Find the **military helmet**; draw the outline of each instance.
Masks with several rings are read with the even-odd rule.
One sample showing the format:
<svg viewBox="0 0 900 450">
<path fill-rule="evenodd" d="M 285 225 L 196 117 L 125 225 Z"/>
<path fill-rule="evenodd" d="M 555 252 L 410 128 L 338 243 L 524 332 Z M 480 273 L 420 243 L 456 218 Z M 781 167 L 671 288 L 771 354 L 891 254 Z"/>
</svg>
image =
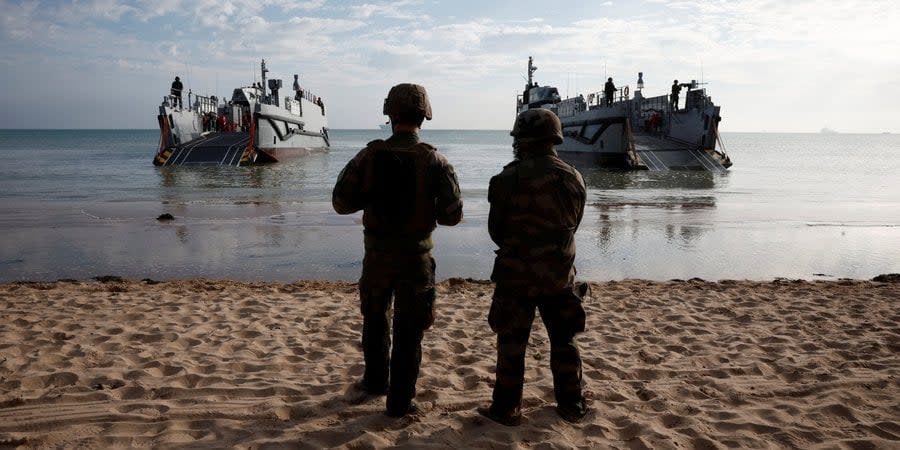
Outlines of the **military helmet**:
<svg viewBox="0 0 900 450">
<path fill-rule="evenodd" d="M 430 121 L 432 118 L 432 112 L 430 102 L 426 91 L 424 87 L 420 85 L 409 83 L 402 83 L 391 88 L 384 102 L 383 113 L 386 115 L 407 113 L 420 114 Z"/>
<path fill-rule="evenodd" d="M 519 142 L 535 142 L 545 140 L 551 140 L 555 144 L 561 144 L 563 140 L 561 123 L 556 114 L 549 110 L 541 108 L 535 108 L 524 111 L 517 116 L 513 129 L 510 134 Z"/>
</svg>

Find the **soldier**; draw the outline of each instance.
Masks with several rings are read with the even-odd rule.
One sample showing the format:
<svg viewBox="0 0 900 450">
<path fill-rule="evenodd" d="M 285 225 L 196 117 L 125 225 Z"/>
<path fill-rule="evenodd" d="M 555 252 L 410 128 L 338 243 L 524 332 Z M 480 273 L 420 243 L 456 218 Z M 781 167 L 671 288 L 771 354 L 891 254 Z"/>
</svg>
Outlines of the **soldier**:
<svg viewBox="0 0 900 450">
<path fill-rule="evenodd" d="M 671 91 L 670 101 L 673 112 L 678 110 L 679 97 L 681 89 L 681 85 L 679 84 L 677 79 L 673 81 Z"/>
<path fill-rule="evenodd" d="M 582 219 L 586 198 L 586 188 L 582 177 L 576 169 L 559 159 L 553 145 L 563 142 L 560 121 L 553 112 L 543 109 L 530 109 L 518 115 L 512 131 L 515 160 L 490 180 L 488 199 L 490 203 L 489 234 L 498 247 L 491 278 L 496 284 L 488 319 L 490 327 L 497 335 L 497 353 L 496 379 L 491 407 L 478 409 L 480 413 L 504 425 L 513 426 L 521 422 L 521 403 L 525 366 L 524 359 L 536 307 L 548 331 L 551 346 L 551 366 L 558 414 L 570 423 L 580 421 L 588 411 L 582 392 L 581 360 L 574 336 L 584 330 L 585 316 L 581 299 L 586 295 L 587 285 L 574 283 L 575 233 Z"/>
<path fill-rule="evenodd" d="M 610 76 L 604 86 L 604 100 L 605 106 L 611 106 L 613 102 L 615 92 L 618 90 L 615 86 L 611 77 Z"/>
<path fill-rule="evenodd" d="M 183 85 L 178 76 L 177 75 L 171 85 L 170 93 L 173 99 L 173 108 L 175 108 L 176 103 L 178 108 L 182 108 L 182 97 Z"/>
<path fill-rule="evenodd" d="M 462 219 L 462 204 L 458 183 L 453 167 L 433 146 L 419 141 L 418 132 L 424 119 L 432 119 L 431 107 L 424 87 L 414 84 L 400 84 L 393 87 L 385 100 L 383 112 L 390 117 L 394 132 L 389 139 L 372 141 L 351 160 L 339 175 L 333 193 L 333 207 L 341 215 L 363 210 L 365 256 L 359 286 L 363 319 L 362 342 L 366 369 L 360 386 L 371 395 L 387 394 L 386 411 L 389 416 L 400 417 L 416 410 L 413 401 L 421 357 L 421 342 L 424 333 L 433 323 L 435 293 L 434 282 L 435 263 L 430 252 L 433 246 L 431 235 L 437 224 L 453 226 Z M 388 321 L 392 295 L 394 299 L 393 316 L 393 348 L 389 357 L 390 341 Z"/>
</svg>

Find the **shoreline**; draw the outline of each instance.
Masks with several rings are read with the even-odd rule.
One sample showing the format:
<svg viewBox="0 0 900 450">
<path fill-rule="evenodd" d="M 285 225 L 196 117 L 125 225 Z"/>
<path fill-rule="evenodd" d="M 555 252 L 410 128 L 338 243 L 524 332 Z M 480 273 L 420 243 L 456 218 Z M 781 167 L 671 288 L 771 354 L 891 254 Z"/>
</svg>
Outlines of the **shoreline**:
<svg viewBox="0 0 900 450">
<path fill-rule="evenodd" d="M 355 281 L 247 282 L 203 279 L 158 281 L 119 280 L 0 283 L 0 305 L 6 318 L 0 328 L 0 446 L 49 447 L 320 447 L 383 448 L 392 446 L 497 447 L 519 446 L 670 448 L 891 448 L 900 442 L 900 421 L 895 399 L 900 398 L 900 311 L 900 276 L 892 274 L 884 282 L 865 280 L 623 280 L 591 283 L 586 332 L 578 335 L 584 367 L 585 391 L 593 410 L 581 424 L 567 424 L 554 413 L 547 333 L 536 319 L 527 355 L 523 426 L 508 428 L 483 418 L 474 409 L 490 401 L 495 356 L 494 337 L 485 321 L 494 284 L 484 280 L 450 278 L 437 284 L 436 323 L 425 335 L 417 399 L 421 412 L 399 420 L 383 415 L 384 397 L 368 398 L 353 387 L 363 370 L 359 338 L 361 322 Z"/>
</svg>

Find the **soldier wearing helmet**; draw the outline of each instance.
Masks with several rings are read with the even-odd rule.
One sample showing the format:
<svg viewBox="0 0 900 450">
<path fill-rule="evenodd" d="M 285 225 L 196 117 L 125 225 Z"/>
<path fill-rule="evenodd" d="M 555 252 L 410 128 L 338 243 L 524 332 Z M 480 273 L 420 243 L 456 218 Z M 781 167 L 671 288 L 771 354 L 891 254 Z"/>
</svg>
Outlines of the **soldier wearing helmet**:
<svg viewBox="0 0 900 450">
<path fill-rule="evenodd" d="M 671 107 L 674 112 L 678 110 L 679 97 L 682 86 L 679 84 L 677 79 L 674 80 L 671 88 L 670 103 Z"/>
<path fill-rule="evenodd" d="M 579 422 L 588 411 L 582 393 L 581 360 L 574 336 L 584 330 L 585 313 L 581 303 L 588 285 L 574 283 L 575 233 L 582 219 L 586 198 L 586 189 L 581 173 L 558 157 L 553 145 L 564 142 L 559 118 L 552 111 L 538 108 L 525 111 L 518 115 L 512 131 L 515 160 L 490 180 L 488 199 L 490 203 L 489 234 L 498 247 L 491 279 L 496 283 L 488 320 L 491 328 L 497 335 L 497 353 L 496 380 L 490 407 L 480 408 L 480 413 L 504 425 L 518 425 L 521 421 L 521 404 L 525 366 L 524 359 L 535 311 L 539 310 L 551 341 L 551 365 L 558 414 L 567 421 Z"/>
<path fill-rule="evenodd" d="M 424 120 L 432 118 L 431 106 L 424 87 L 414 84 L 400 84 L 393 87 L 385 100 L 383 112 L 391 119 L 393 134 L 386 140 L 373 140 L 349 162 L 340 174 L 333 191 L 332 205 L 338 214 L 350 214 L 363 209 L 364 243 L 365 253 L 359 287 L 363 319 L 362 342 L 366 370 L 360 387 L 370 395 L 387 395 L 386 409 L 389 416 L 399 417 L 414 411 L 415 386 L 421 359 L 421 342 L 425 332 L 433 323 L 435 294 L 434 279 L 435 262 L 430 253 L 432 246 L 431 234 L 437 224 L 453 226 L 461 221 L 462 205 L 458 183 L 453 167 L 434 147 L 419 140 L 418 132 Z M 392 350 L 389 321 L 393 297 L 393 346 Z"/>
<path fill-rule="evenodd" d="M 611 106 L 614 99 L 614 95 L 617 90 L 613 82 L 612 76 L 611 78 L 610 76 L 604 86 L 604 100 L 605 106 Z"/>
<path fill-rule="evenodd" d="M 178 76 L 177 75 L 171 85 L 170 94 L 173 100 L 173 108 L 175 108 L 176 103 L 178 108 L 182 108 L 182 98 L 183 85 Z"/>
</svg>

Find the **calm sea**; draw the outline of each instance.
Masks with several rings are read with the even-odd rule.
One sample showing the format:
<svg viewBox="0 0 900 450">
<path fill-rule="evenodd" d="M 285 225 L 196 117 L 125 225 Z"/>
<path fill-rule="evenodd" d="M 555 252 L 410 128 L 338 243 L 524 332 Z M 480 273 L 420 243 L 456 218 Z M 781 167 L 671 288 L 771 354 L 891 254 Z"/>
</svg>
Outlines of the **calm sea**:
<svg viewBox="0 0 900 450">
<path fill-rule="evenodd" d="M 157 168 L 150 163 L 159 137 L 156 130 L 70 130 L 54 131 L 0 130 L 0 281 L 23 280 L 87 279 L 104 274 L 131 278 L 175 279 L 201 277 L 245 280 L 358 279 L 362 256 L 360 214 L 339 217 L 330 206 L 330 193 L 339 170 L 368 141 L 385 135 L 379 130 L 334 130 L 332 151 L 276 165 L 232 168 Z M 589 188 L 587 211 L 577 235 L 579 277 L 587 280 L 692 278 L 769 280 L 778 277 L 810 279 L 863 278 L 900 270 L 900 135 L 798 134 L 728 134 L 723 139 L 735 166 L 724 175 L 701 172 L 649 173 L 581 169 Z M 489 278 L 495 248 L 486 230 L 489 205 L 486 199 L 489 178 L 511 160 L 511 139 L 505 131 L 426 131 L 421 137 L 437 146 L 456 167 L 464 197 L 465 222 L 453 228 L 439 227 L 435 235 L 438 278 L 458 277 Z M 162 212 L 177 218 L 166 224 L 155 220 Z"/>
</svg>

